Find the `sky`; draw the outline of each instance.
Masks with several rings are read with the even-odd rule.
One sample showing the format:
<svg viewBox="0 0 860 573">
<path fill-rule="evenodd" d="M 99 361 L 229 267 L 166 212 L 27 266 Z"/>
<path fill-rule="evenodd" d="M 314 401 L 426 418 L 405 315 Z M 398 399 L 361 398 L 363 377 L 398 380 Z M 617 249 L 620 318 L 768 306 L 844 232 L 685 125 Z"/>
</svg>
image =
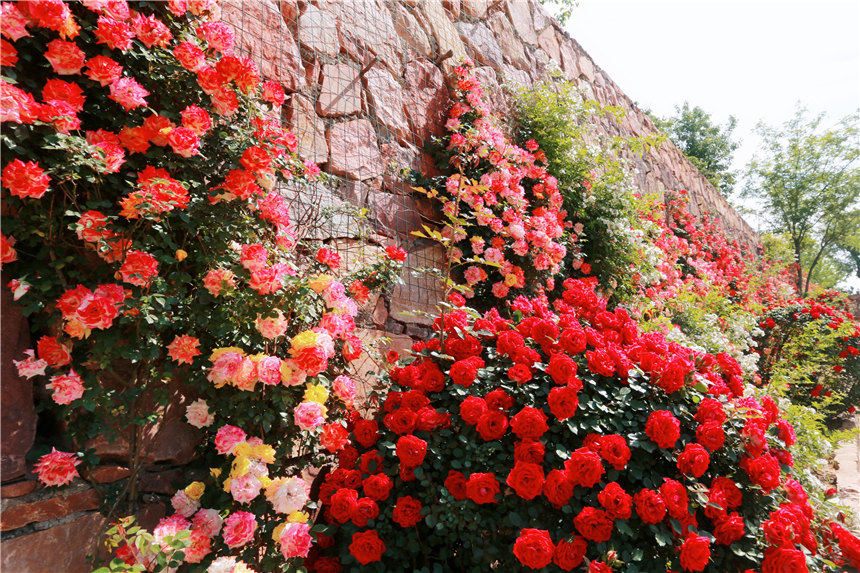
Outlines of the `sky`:
<svg viewBox="0 0 860 573">
<path fill-rule="evenodd" d="M 675 114 L 674 106 L 686 101 L 707 111 L 718 124 L 725 124 L 731 114 L 739 120 L 733 136 L 743 142 L 735 153 L 732 168 L 741 171 L 756 151 L 759 139 L 752 131 L 759 120 L 775 127 L 792 118 L 799 100 L 814 114 L 825 112 L 824 126 L 829 127 L 860 108 L 860 0 L 846 1 L 819 0 L 804 2 L 749 0 L 738 1 L 684 0 L 580 0 L 565 27 L 595 61 L 635 103 L 662 116 Z M 860 288 L 860 279 L 854 278 L 848 285 Z M 756 228 L 758 221 L 748 221 Z"/>
</svg>

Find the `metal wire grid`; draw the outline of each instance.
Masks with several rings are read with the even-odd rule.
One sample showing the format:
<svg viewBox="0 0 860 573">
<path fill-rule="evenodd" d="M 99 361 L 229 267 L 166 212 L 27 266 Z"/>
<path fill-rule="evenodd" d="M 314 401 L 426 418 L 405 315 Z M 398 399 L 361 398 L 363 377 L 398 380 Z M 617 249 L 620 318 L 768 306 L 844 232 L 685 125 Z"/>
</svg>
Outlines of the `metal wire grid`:
<svg viewBox="0 0 860 573">
<path fill-rule="evenodd" d="M 432 122 L 440 118 L 427 117 L 428 105 L 444 112 L 447 90 L 437 65 L 419 56 L 417 47 L 398 36 L 394 26 L 395 13 L 379 0 L 345 0 L 310 4 L 261 0 L 225 0 L 222 4 L 222 20 L 235 28 L 237 54 L 254 59 L 264 79 L 280 82 L 288 93 L 280 119 L 298 137 L 300 154 L 317 163 L 330 179 L 302 190 L 288 187 L 281 192 L 292 201 L 291 217 L 301 237 L 318 240 L 339 251 L 347 268 L 392 244 L 408 250 L 404 283 L 388 293 L 390 317 L 413 325 L 428 324 L 427 319 L 401 316 L 400 311 L 419 310 L 432 311 L 442 294 L 436 278 L 413 275 L 413 269 L 438 267 L 445 260 L 441 248 L 409 233 L 437 221 L 434 208 L 426 199 L 414 196 L 401 172 L 410 168 L 425 172 L 436 169 L 422 151 Z M 388 321 L 389 330 L 402 331 L 404 326 Z M 440 101 L 427 101 L 435 94 Z"/>
</svg>

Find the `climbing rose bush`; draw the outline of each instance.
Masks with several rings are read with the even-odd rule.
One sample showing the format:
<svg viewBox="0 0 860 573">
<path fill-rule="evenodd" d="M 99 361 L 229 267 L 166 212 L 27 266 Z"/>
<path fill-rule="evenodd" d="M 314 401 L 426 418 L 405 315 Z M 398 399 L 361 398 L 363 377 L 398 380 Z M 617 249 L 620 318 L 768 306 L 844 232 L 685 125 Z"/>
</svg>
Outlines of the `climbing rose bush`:
<svg viewBox="0 0 860 573">
<path fill-rule="evenodd" d="M 310 499 L 299 472 L 337 449 L 346 431 L 341 424 L 357 396 L 348 365 L 363 352 L 354 323 L 360 305 L 399 275 L 404 257 L 393 245 L 389 254 L 344 273 L 338 254 L 316 241 L 306 240 L 290 218 L 290 203 L 323 177 L 318 166 L 298 156 L 296 136 L 279 125 L 283 87 L 262 80 L 254 61 L 233 52 L 233 29 L 218 21 L 220 9 L 214 0 L 173 0 L 163 3 L 35 1 L 2 4 L 2 79 L 0 83 L 0 120 L 3 124 L 1 181 L 3 208 L 1 262 L 9 286 L 36 334 L 35 345 L 16 364 L 21 375 L 32 379 L 44 397 L 37 409 L 48 410 L 67 427 L 63 451 L 34 450 L 39 481 L 48 486 L 63 486 L 79 476 L 91 480 L 105 441 L 128 446 L 131 477 L 117 488 L 101 488 L 111 517 L 134 514 L 141 508 L 137 483 L 170 414 L 196 428 L 201 442 L 195 464 L 206 478 L 188 485 L 171 500 L 174 512 L 149 533 L 124 518 L 110 530 L 109 545 L 122 561 L 111 568 L 173 569 L 181 563 L 221 563 L 216 570 L 271 570 L 274 564 L 299 567 L 313 540 Z"/>
<path fill-rule="evenodd" d="M 773 400 L 744 397 L 740 366 L 731 356 L 700 353 L 668 341 L 659 333 L 643 333 L 624 309 L 607 310 L 605 301 L 594 293 L 594 281 L 566 280 L 562 296 L 551 304 L 519 297 L 510 307 L 511 320 L 492 310 L 482 316 L 467 308 L 450 309 L 435 320 L 433 338 L 412 346 L 412 355 L 390 370 L 391 387 L 373 418 L 350 418 L 350 444 L 338 452 L 339 465 L 326 475 L 320 495 L 328 528 L 312 554 L 309 570 L 322 571 L 407 570 L 518 571 L 541 569 L 572 571 L 825 571 L 828 561 L 856 563 L 857 538 L 819 514 L 818 504 L 792 476 L 791 448 L 796 436 Z"/>
</svg>

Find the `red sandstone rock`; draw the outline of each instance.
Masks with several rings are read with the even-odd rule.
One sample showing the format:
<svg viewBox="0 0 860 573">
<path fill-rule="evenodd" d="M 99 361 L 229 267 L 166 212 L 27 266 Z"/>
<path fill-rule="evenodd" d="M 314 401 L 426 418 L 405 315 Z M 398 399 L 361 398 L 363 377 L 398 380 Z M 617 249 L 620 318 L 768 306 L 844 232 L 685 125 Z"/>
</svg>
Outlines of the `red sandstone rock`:
<svg viewBox="0 0 860 573">
<path fill-rule="evenodd" d="M 92 488 L 82 491 L 64 496 L 60 495 L 46 499 L 27 503 L 16 504 L 8 507 L 0 514 L 0 530 L 7 531 L 21 527 L 30 523 L 59 518 L 76 512 L 97 509 L 100 502 L 99 494 Z"/>
<path fill-rule="evenodd" d="M 397 7 L 395 28 L 399 36 L 406 41 L 407 49 L 411 49 L 428 58 L 433 57 L 434 51 L 430 43 L 428 36 L 415 17 L 402 6 Z"/>
<path fill-rule="evenodd" d="M 461 5 L 461 0 L 443 0 L 442 4 L 446 11 L 449 18 L 452 22 L 458 20 L 460 15 Z"/>
<path fill-rule="evenodd" d="M 370 217 L 376 224 L 378 233 L 393 237 L 399 237 L 403 239 L 410 239 L 412 231 L 421 230 L 422 220 L 417 211 L 417 206 L 411 196 L 380 192 L 372 192 L 368 198 L 368 205 L 371 210 Z"/>
<path fill-rule="evenodd" d="M 415 324 L 423 326 L 431 326 L 433 321 L 429 316 L 401 314 L 405 312 L 421 311 L 435 314 L 437 303 L 444 299 L 445 294 L 438 278 L 428 275 L 414 276 L 410 273 L 404 273 L 404 284 L 395 285 L 392 290 L 389 302 L 389 313 L 391 318 L 406 324 Z M 444 247 L 435 243 L 426 245 L 420 244 L 410 249 L 404 266 L 411 267 L 443 268 L 446 261 L 446 253 Z"/>
<path fill-rule="evenodd" d="M 458 27 L 461 39 L 470 47 L 474 55 L 475 60 L 483 64 L 491 66 L 500 69 L 503 63 L 504 57 L 500 47 L 493 34 L 485 25 L 478 23 L 459 23 Z"/>
<path fill-rule="evenodd" d="M 507 0 L 507 9 L 514 27 L 524 41 L 534 45 L 538 45 L 538 39 L 535 31 L 530 8 L 530 2 L 525 2 L 513 0 Z"/>
<path fill-rule="evenodd" d="M 92 470 L 92 477 L 99 483 L 112 483 L 129 477 L 131 471 L 127 467 L 112 465 L 107 466 L 98 466 Z"/>
<path fill-rule="evenodd" d="M 545 30 L 538 38 L 538 45 L 554 60 L 558 63 L 561 64 L 560 46 L 556 36 L 556 31 L 551 27 Z"/>
<path fill-rule="evenodd" d="M 450 102 L 444 77 L 438 68 L 424 58 L 418 56 L 411 59 L 407 64 L 405 77 L 406 81 L 406 92 L 408 99 L 406 109 L 412 125 L 413 139 L 411 143 L 419 147 L 423 147 L 423 143 L 429 140 L 431 135 L 441 136 L 444 132 L 444 125 L 447 118 L 447 108 Z"/>
<path fill-rule="evenodd" d="M 374 324 L 377 328 L 383 328 L 388 318 L 388 314 L 384 298 L 380 296 L 378 299 L 372 315 L 372 320 Z"/>
<path fill-rule="evenodd" d="M 425 0 L 418 5 L 424 14 L 425 28 L 435 37 L 438 47 L 438 54 L 443 55 L 450 51 L 453 55 L 441 63 L 447 79 L 452 88 L 456 85 L 457 78 L 454 69 L 459 63 L 463 57 L 467 56 L 465 47 L 460 39 L 458 31 L 449 18 L 440 0 Z"/>
<path fill-rule="evenodd" d="M 5 573 L 89 573 L 93 568 L 86 563 L 86 555 L 92 553 L 98 548 L 98 536 L 106 519 L 95 511 L 74 521 L 36 532 L 3 541 L 0 559 L 0 569 Z"/>
<path fill-rule="evenodd" d="M 522 70 L 528 68 L 529 64 L 525 54 L 524 48 L 521 42 L 517 37 L 513 27 L 505 14 L 501 12 L 494 12 L 489 19 L 489 24 L 494 33 L 495 37 L 498 42 L 508 61 L 516 67 Z"/>
<path fill-rule="evenodd" d="M 386 68 L 380 65 L 375 65 L 366 72 L 363 79 L 367 91 L 369 104 L 378 121 L 387 128 L 400 140 L 407 140 L 409 136 L 409 126 L 404 111 L 404 99 L 400 85 Z"/>
<path fill-rule="evenodd" d="M 489 4 L 489 0 L 462 0 L 462 8 L 466 15 L 476 19 L 483 19 L 487 17 L 487 12 Z"/>
<path fill-rule="evenodd" d="M 0 498 L 6 499 L 20 497 L 34 491 L 37 485 L 37 481 L 23 481 L 0 487 Z"/>
<path fill-rule="evenodd" d="M 342 49 L 348 53 L 352 51 L 358 51 L 360 57 L 353 58 L 363 63 L 370 60 L 360 52 L 368 51 L 378 57 L 393 72 L 399 75 L 401 71 L 399 39 L 390 12 L 382 0 L 352 0 L 345 4 L 344 8 L 338 16 L 339 24 L 338 29 L 343 40 L 341 44 Z M 346 45 L 353 43 L 353 47 Z"/>
<path fill-rule="evenodd" d="M 0 312 L 2 316 L 2 342 L 0 350 L 0 395 L 2 395 L 2 410 L 0 410 L 0 481 L 9 481 L 25 474 L 26 468 L 25 456 L 32 446 L 35 436 L 37 419 L 34 408 L 33 397 L 33 381 L 19 376 L 12 360 L 25 360 L 24 351 L 30 347 L 30 334 L 27 322 L 21 314 L 20 307 L 13 303 L 12 297 L 8 289 L 3 288 Z"/>
<path fill-rule="evenodd" d="M 317 113 L 323 117 L 339 117 L 361 112 L 361 81 L 358 75 L 358 70 L 346 64 L 325 64 L 322 69 L 322 84 L 316 108 Z"/>
<path fill-rule="evenodd" d="M 360 119 L 334 125 L 326 134 L 329 142 L 331 153 L 330 170 L 336 175 L 343 176 L 356 180 L 364 180 L 380 175 L 384 168 L 378 146 L 376 134 L 371 123 L 365 119 Z"/>
</svg>

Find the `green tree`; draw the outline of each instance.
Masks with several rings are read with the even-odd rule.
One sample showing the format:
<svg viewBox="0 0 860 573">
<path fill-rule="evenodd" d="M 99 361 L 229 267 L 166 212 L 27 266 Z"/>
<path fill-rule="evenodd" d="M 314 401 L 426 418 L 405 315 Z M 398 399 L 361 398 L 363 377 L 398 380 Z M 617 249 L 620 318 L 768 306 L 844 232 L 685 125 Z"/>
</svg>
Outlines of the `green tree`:
<svg viewBox="0 0 860 573">
<path fill-rule="evenodd" d="M 782 129 L 759 123 L 755 131 L 762 139 L 760 150 L 749 163 L 746 170 L 746 182 L 740 197 L 756 203 L 767 230 L 784 235 L 791 247 L 797 267 L 794 278 L 798 293 L 805 297 L 817 276 L 834 284 L 845 278 L 851 271 L 848 246 L 854 246 L 860 225 L 860 114 L 846 116 L 830 129 L 820 130 L 824 113 L 810 118 L 808 110 L 799 104 L 794 117 L 783 124 Z"/>
<path fill-rule="evenodd" d="M 727 196 L 732 192 L 736 179 L 730 168 L 733 153 L 738 148 L 740 143 L 732 140 L 731 136 L 738 123 L 735 116 L 730 116 L 724 127 L 711 121 L 711 115 L 698 106 L 691 108 L 687 101 L 680 107 L 675 105 L 676 115 L 664 118 L 649 114 L 659 129 L 667 134 L 674 143 L 711 183 Z"/>
</svg>

